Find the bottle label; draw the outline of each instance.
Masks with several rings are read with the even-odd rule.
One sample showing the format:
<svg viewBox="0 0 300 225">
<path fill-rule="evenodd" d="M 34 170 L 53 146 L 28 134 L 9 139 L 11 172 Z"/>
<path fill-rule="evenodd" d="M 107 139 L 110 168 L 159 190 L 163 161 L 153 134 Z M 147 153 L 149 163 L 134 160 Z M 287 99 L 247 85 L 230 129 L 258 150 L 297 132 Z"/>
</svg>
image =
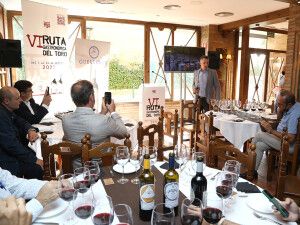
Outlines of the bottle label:
<svg viewBox="0 0 300 225">
<path fill-rule="evenodd" d="M 179 192 L 179 187 L 178 182 L 169 182 L 171 183 L 167 183 L 164 188 L 165 198 L 165 203 L 167 208 L 173 208 L 178 206 Z"/>
<path fill-rule="evenodd" d="M 145 184 L 147 185 L 143 185 L 140 189 L 140 199 L 141 209 L 144 210 L 152 210 L 154 208 L 155 202 L 154 200 L 155 196 L 155 189 L 154 184 Z"/>
</svg>

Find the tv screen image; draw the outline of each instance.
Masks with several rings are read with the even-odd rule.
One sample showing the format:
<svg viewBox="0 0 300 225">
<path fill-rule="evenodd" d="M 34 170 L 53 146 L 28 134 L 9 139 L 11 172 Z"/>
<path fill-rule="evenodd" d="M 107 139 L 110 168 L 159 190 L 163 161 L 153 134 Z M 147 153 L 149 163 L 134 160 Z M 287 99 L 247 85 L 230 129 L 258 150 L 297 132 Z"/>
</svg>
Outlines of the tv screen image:
<svg viewBox="0 0 300 225">
<path fill-rule="evenodd" d="M 193 47 L 171 46 L 165 46 L 164 49 L 164 71 L 167 72 L 192 72 L 199 69 L 200 65 L 199 64 L 199 58 L 204 55 L 205 55 L 205 48 Z"/>
<path fill-rule="evenodd" d="M 5 39 L 1 39 L 0 42 L 0 67 L 22 67 L 21 47 L 21 41 L 19 40 Z"/>
</svg>

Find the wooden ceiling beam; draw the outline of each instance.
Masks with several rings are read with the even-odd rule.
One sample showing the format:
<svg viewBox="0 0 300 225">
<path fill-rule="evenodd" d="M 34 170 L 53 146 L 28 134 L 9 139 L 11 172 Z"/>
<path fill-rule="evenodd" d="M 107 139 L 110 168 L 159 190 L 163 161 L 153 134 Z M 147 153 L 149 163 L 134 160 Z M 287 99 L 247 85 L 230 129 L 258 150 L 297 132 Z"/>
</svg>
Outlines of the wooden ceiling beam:
<svg viewBox="0 0 300 225">
<path fill-rule="evenodd" d="M 287 30 L 283 30 L 274 28 L 258 27 L 254 27 L 256 28 L 250 28 L 253 30 L 257 30 L 261 31 L 270 32 L 284 34 L 286 34 L 287 36 L 288 32 Z"/>
<path fill-rule="evenodd" d="M 218 26 L 219 30 L 224 31 L 230 30 L 234 30 L 240 27 L 252 25 L 250 24 L 256 24 L 262 22 L 268 21 L 275 20 L 279 18 L 287 18 L 288 20 L 289 14 L 289 8 L 284 8 L 286 9 L 283 9 L 267 13 L 251 17 L 228 23 L 222 24 Z"/>
</svg>

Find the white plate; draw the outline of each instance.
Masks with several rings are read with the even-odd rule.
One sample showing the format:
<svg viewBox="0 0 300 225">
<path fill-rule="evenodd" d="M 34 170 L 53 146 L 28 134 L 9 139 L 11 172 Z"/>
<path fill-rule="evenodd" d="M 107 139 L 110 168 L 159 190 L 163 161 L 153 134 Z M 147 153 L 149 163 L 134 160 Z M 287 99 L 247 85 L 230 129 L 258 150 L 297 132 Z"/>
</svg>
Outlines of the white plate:
<svg viewBox="0 0 300 225">
<path fill-rule="evenodd" d="M 128 174 L 133 173 L 136 171 L 135 167 L 129 162 L 125 164 L 124 169 L 124 174 Z M 118 164 L 117 164 L 113 166 L 113 170 L 116 172 L 121 173 L 123 173 L 123 167 Z M 140 165 L 138 165 L 137 170 L 141 169 L 140 168 Z"/>
<path fill-rule="evenodd" d="M 250 197 L 247 202 L 247 205 L 252 209 L 255 211 L 262 213 L 268 214 L 272 214 L 273 213 L 272 204 L 263 194 L 259 194 L 251 196 L 249 194 L 248 196 Z"/>
<path fill-rule="evenodd" d="M 63 200 L 60 198 L 59 198 L 47 205 L 39 216 L 38 218 L 40 219 L 45 218 L 51 217 L 56 215 L 64 211 L 68 206 L 67 202 Z"/>
</svg>

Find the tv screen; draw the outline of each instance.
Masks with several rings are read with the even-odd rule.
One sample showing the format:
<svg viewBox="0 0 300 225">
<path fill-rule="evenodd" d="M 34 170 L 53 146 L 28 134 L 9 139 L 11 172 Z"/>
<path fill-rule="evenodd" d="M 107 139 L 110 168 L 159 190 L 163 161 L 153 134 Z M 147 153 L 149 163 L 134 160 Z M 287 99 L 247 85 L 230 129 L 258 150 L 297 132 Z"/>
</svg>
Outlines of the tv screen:
<svg viewBox="0 0 300 225">
<path fill-rule="evenodd" d="M 164 49 L 164 68 L 165 72 L 192 72 L 195 70 L 199 69 L 200 65 L 199 64 L 199 58 L 204 55 L 205 55 L 205 48 L 193 47 L 170 46 L 169 46 L 165 46 Z"/>
<path fill-rule="evenodd" d="M 21 41 L 19 40 L 4 39 L 0 39 L 0 67 L 22 67 L 21 48 Z"/>
</svg>

